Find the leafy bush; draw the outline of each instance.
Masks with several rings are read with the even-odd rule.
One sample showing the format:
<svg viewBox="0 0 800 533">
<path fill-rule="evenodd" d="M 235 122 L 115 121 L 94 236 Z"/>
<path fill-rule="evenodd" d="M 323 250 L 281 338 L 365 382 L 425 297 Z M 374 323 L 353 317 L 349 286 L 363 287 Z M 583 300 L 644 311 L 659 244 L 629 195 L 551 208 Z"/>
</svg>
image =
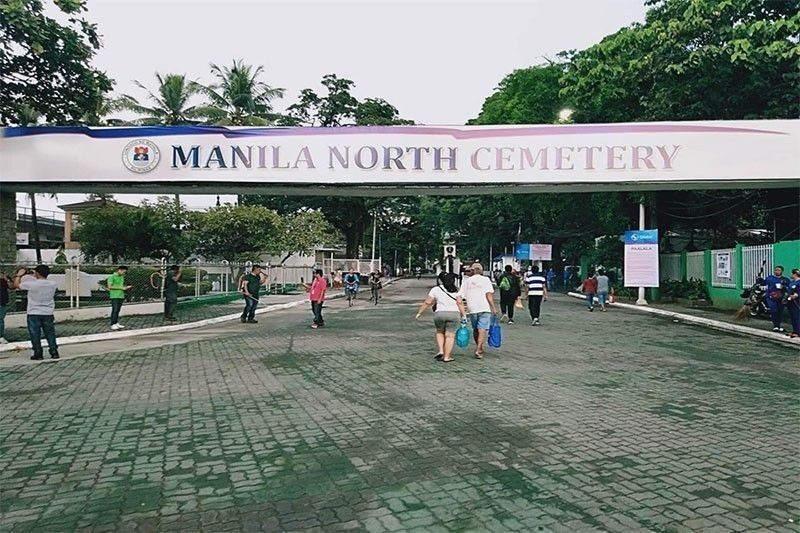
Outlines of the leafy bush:
<svg viewBox="0 0 800 533">
<path fill-rule="evenodd" d="M 707 285 L 705 281 L 693 279 L 685 280 L 668 280 L 661 281 L 660 287 L 662 295 L 675 298 L 685 298 L 691 300 L 710 300 Z"/>
</svg>

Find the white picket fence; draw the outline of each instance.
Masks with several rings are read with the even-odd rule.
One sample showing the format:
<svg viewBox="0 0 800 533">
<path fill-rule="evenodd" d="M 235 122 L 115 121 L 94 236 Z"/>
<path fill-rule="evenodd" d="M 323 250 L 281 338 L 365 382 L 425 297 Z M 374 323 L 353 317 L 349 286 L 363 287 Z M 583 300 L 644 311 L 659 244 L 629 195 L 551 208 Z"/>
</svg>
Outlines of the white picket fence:
<svg viewBox="0 0 800 533">
<path fill-rule="evenodd" d="M 699 251 L 695 252 L 687 252 L 687 271 L 686 275 L 687 279 L 706 281 L 705 256 L 705 251 Z"/>
<path fill-rule="evenodd" d="M 660 281 L 669 280 L 681 280 L 681 254 L 662 254 L 660 257 Z"/>
<path fill-rule="evenodd" d="M 759 273 L 763 270 L 763 276 L 769 275 L 773 269 L 773 246 L 769 244 L 767 245 L 749 246 L 742 249 L 742 277 L 743 286 L 748 287 L 754 283 Z"/>
</svg>

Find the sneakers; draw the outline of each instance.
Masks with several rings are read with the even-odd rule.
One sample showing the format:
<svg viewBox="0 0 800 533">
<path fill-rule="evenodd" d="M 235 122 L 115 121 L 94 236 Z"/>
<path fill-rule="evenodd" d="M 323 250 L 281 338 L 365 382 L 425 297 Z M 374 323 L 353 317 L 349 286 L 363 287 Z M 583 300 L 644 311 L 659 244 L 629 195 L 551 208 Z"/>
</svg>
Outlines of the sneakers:
<svg viewBox="0 0 800 533">
<path fill-rule="evenodd" d="M 57 353 L 53 354 L 51 354 L 51 359 L 60 359 L 60 355 Z"/>
<path fill-rule="evenodd" d="M 510 325 L 514 324 L 514 320 L 513 319 L 509 319 L 508 321 L 508 325 Z"/>
<path fill-rule="evenodd" d="M 43 355 L 39 354 L 35 354 L 30 357 L 31 360 L 43 360 Z"/>
<path fill-rule="evenodd" d="M 531 325 L 534 326 L 540 325 L 540 321 L 539 318 L 534 318 L 532 321 Z"/>
<path fill-rule="evenodd" d="M 121 326 L 118 324 L 114 324 L 110 326 L 110 329 L 115 331 L 121 329 Z"/>
<path fill-rule="evenodd" d="M 246 323 L 247 321 L 245 317 L 241 317 L 240 319 L 241 323 Z"/>
<path fill-rule="evenodd" d="M 320 327 L 316 324 L 312 324 L 311 327 L 313 329 L 317 329 Z"/>
<path fill-rule="evenodd" d="M 508 320 L 508 318 L 506 314 L 504 314 L 500 317 L 499 321 L 502 322 L 505 320 Z"/>
<path fill-rule="evenodd" d="M 250 324 L 254 324 L 258 323 L 258 321 L 254 319 L 248 319 L 246 322 Z"/>
<path fill-rule="evenodd" d="M 786 332 L 785 328 L 779 327 L 775 327 L 771 330 L 774 332 L 784 333 Z"/>
<path fill-rule="evenodd" d="M 595 307 L 589 307 L 588 310 L 589 312 L 593 312 L 594 308 Z"/>
<path fill-rule="evenodd" d="M 3 337 L 0 337 L 0 345 L 4 344 L 8 344 L 10 342 Z"/>
</svg>

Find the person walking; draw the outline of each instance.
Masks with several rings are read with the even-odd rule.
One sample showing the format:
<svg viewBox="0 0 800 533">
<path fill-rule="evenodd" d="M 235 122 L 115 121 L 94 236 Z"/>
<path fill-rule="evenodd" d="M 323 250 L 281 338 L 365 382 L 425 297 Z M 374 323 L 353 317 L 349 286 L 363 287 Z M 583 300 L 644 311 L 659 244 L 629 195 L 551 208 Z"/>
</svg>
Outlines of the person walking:
<svg viewBox="0 0 800 533">
<path fill-rule="evenodd" d="M 551 266 L 546 273 L 547 291 L 554 291 L 555 280 L 557 276 L 553 268 Z"/>
<path fill-rule="evenodd" d="M 594 310 L 594 299 L 597 292 L 597 288 L 598 286 L 596 276 L 590 271 L 587 277 L 581 284 L 579 288 L 583 292 L 586 297 L 587 307 L 590 312 Z"/>
<path fill-rule="evenodd" d="M 782 326 L 783 312 L 785 308 L 784 301 L 790 280 L 783 275 L 784 269 L 782 265 L 776 265 L 772 274 L 765 279 L 765 284 L 767 289 L 764 297 L 768 308 L 773 325 L 773 332 L 778 332 L 783 333 L 786 331 Z"/>
<path fill-rule="evenodd" d="M 181 279 L 182 273 L 180 266 L 176 265 L 172 265 L 166 274 L 164 285 L 164 295 L 165 299 L 164 304 L 164 316 L 166 321 L 176 321 L 177 319 L 174 315 L 177 305 L 178 300 L 179 280 Z"/>
<path fill-rule="evenodd" d="M 512 265 L 506 265 L 503 272 L 498 279 L 498 286 L 500 290 L 500 298 L 501 322 L 504 318 L 508 320 L 508 324 L 514 324 L 514 319 L 515 306 L 516 300 L 521 296 L 520 279 L 513 271 Z"/>
<path fill-rule="evenodd" d="M 800 269 L 796 268 L 791 271 L 792 276 L 789 282 L 788 289 L 787 304 L 792 326 L 792 332 L 789 337 L 795 338 L 800 337 Z"/>
<path fill-rule="evenodd" d="M 541 305 L 542 301 L 546 301 L 548 297 L 548 292 L 546 284 L 546 278 L 541 274 L 538 266 L 533 265 L 526 273 L 524 277 L 524 283 L 527 289 L 528 308 L 531 318 L 531 325 L 534 326 L 540 325 L 540 319 Z"/>
<path fill-rule="evenodd" d="M 32 360 L 43 360 L 43 350 L 41 339 L 43 334 L 46 339 L 51 359 L 60 359 L 58 349 L 54 324 L 54 317 L 55 303 L 54 298 L 57 288 L 57 282 L 47 279 L 50 273 L 48 265 L 38 265 L 34 270 L 32 275 L 23 270 L 17 273 L 13 282 L 14 288 L 27 291 L 27 327 L 33 351 Z"/>
<path fill-rule="evenodd" d="M 485 276 L 482 265 L 476 261 L 464 271 L 466 276 L 461 285 L 457 298 L 462 306 L 466 301 L 466 309 L 469 315 L 473 330 L 473 335 L 476 345 L 475 358 L 482 359 L 485 353 L 485 345 L 491 323 L 492 316 L 497 314 L 494 298 L 494 290 L 491 280 Z"/>
<path fill-rule="evenodd" d="M 309 287 L 309 299 L 311 303 L 313 318 L 311 328 L 314 329 L 324 326 L 324 320 L 322 314 L 322 310 L 328 286 L 322 269 L 315 270 L 313 280 Z"/>
<path fill-rule="evenodd" d="M 247 274 L 242 278 L 241 285 L 241 289 L 245 298 L 245 304 L 243 312 L 240 318 L 241 322 L 254 324 L 259 322 L 255 318 L 255 313 L 259 303 L 260 288 L 265 283 L 261 276 L 262 272 L 260 265 L 254 264 L 251 268 L 251 272 Z"/>
<path fill-rule="evenodd" d="M 125 285 L 125 277 L 128 271 L 128 267 L 123 265 L 119 265 L 115 272 L 107 278 L 107 288 L 111 305 L 110 325 L 110 329 L 115 330 L 123 329 L 125 326 L 119 324 L 119 318 L 122 306 L 126 296 L 126 291 L 131 290 L 131 285 Z"/>
<path fill-rule="evenodd" d="M 450 362 L 454 360 L 452 353 L 455 345 L 455 334 L 461 320 L 466 318 L 465 308 L 458 298 L 458 289 L 455 283 L 455 275 L 443 271 L 438 275 L 436 286 L 432 288 L 427 297 L 420 306 L 415 318 L 419 320 L 428 307 L 434 307 L 434 316 L 433 320 L 436 333 L 436 342 L 438 350 L 435 359 L 445 362 Z"/>
<path fill-rule="evenodd" d="M 607 307 L 606 307 L 608 300 L 610 288 L 610 282 L 609 278 L 602 269 L 599 269 L 596 276 L 597 290 L 597 295 L 602 311 L 607 311 Z"/>
</svg>

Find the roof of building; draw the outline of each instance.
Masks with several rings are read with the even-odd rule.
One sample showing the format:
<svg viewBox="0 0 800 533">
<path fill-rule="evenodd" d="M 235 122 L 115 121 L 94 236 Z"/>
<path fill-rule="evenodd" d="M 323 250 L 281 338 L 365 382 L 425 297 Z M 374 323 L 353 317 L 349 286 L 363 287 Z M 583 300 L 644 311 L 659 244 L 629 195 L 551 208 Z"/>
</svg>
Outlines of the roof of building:
<svg viewBox="0 0 800 533">
<path fill-rule="evenodd" d="M 101 207 L 105 205 L 112 205 L 134 207 L 134 206 L 111 199 L 108 200 L 99 199 L 95 200 L 91 200 L 70 204 L 60 205 L 58 206 L 61 210 L 75 212 L 92 208 Z"/>
</svg>

